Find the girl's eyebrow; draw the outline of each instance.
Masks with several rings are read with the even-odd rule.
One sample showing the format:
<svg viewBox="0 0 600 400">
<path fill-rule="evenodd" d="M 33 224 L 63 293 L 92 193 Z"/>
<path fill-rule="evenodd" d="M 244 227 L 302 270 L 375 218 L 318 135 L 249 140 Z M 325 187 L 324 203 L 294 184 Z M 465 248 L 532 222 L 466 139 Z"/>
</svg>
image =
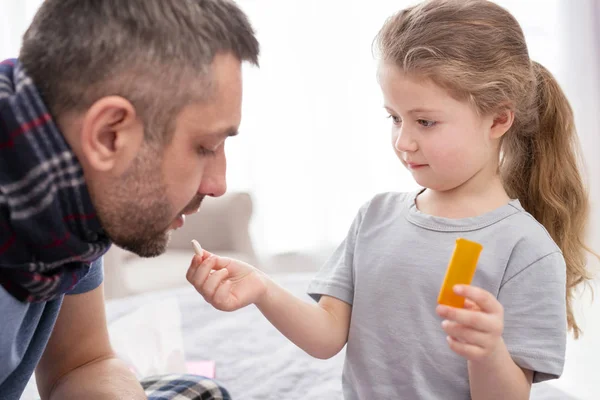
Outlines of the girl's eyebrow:
<svg viewBox="0 0 600 400">
<path fill-rule="evenodd" d="M 430 109 L 419 107 L 407 111 L 411 114 L 426 113 L 435 113 L 440 111 L 438 110 Z M 384 105 L 384 108 L 388 111 L 392 112 L 393 111 L 392 108 L 386 105 Z"/>
<path fill-rule="evenodd" d="M 413 114 L 420 113 L 431 113 L 438 112 L 438 110 L 424 108 L 418 107 L 420 108 L 416 108 L 409 110 L 409 113 Z"/>
</svg>

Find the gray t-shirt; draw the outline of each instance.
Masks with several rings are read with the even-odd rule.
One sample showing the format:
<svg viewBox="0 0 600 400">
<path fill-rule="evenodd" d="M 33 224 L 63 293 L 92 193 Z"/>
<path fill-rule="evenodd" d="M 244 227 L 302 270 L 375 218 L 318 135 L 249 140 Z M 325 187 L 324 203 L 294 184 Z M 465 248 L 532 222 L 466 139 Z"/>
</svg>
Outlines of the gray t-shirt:
<svg viewBox="0 0 600 400">
<path fill-rule="evenodd" d="M 308 293 L 317 301 L 321 295 L 333 296 L 353 306 L 342 382 L 345 399 L 427 399 L 462 400 L 470 398 L 467 361 L 450 350 L 439 318 L 436 313 L 437 297 L 457 238 L 461 237 L 481 243 L 483 248 L 472 284 L 488 291 L 496 296 L 505 309 L 504 340 L 513 359 L 519 366 L 535 371 L 534 382 L 555 378 L 562 373 L 566 343 L 566 265 L 560 250 L 543 227 L 514 200 L 507 205 L 478 217 L 459 219 L 448 219 L 426 215 L 417 209 L 415 203 L 416 193 L 388 193 L 378 195 L 361 208 L 345 239 L 309 286 Z"/>
<path fill-rule="evenodd" d="M 0 400 L 15 400 L 19 399 L 27 383 L 31 377 L 45 349 L 62 305 L 63 297 L 49 302 L 41 303 L 22 303 L 15 299 L 0 286 L 0 315 L 2 320 L 0 324 Z M 93 262 L 86 276 L 79 281 L 69 294 L 78 294 L 88 292 L 98 287 L 103 282 L 103 263 L 100 259 Z M 74 340 L 79 340 L 75 336 Z"/>
</svg>

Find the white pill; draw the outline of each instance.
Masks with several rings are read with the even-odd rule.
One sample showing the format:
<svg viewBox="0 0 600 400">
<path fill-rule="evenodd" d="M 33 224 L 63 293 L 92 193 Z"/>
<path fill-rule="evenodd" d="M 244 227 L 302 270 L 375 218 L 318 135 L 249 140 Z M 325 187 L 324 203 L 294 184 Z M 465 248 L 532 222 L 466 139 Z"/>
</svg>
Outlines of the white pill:
<svg viewBox="0 0 600 400">
<path fill-rule="evenodd" d="M 196 255 L 201 256 L 202 256 L 203 252 L 203 250 L 201 246 L 197 240 L 192 240 L 191 242 L 192 244 Z"/>
</svg>

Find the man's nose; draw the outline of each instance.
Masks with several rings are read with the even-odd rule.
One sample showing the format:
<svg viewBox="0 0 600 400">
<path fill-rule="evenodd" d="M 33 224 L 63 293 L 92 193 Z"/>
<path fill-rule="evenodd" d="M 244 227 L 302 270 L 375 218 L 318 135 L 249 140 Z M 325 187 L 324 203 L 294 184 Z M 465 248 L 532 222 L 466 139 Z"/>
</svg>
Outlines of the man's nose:
<svg viewBox="0 0 600 400">
<path fill-rule="evenodd" d="M 215 197 L 220 197 L 227 191 L 226 174 L 226 158 L 224 150 L 222 148 L 215 156 L 208 161 L 205 167 L 201 183 L 198 189 L 199 194 Z"/>
</svg>

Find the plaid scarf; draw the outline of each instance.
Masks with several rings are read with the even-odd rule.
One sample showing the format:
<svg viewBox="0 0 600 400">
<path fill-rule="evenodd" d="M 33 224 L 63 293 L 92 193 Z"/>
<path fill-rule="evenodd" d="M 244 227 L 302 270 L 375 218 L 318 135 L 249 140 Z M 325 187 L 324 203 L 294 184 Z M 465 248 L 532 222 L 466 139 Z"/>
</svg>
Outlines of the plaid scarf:
<svg viewBox="0 0 600 400">
<path fill-rule="evenodd" d="M 23 302 L 44 302 L 56 299 L 68 292 L 88 273 L 91 262 L 102 256 L 109 248 L 110 242 L 104 233 L 96 216 L 84 179 L 82 168 L 50 115 L 33 83 L 17 60 L 8 60 L 0 63 L 0 283 L 8 293 Z"/>
</svg>

